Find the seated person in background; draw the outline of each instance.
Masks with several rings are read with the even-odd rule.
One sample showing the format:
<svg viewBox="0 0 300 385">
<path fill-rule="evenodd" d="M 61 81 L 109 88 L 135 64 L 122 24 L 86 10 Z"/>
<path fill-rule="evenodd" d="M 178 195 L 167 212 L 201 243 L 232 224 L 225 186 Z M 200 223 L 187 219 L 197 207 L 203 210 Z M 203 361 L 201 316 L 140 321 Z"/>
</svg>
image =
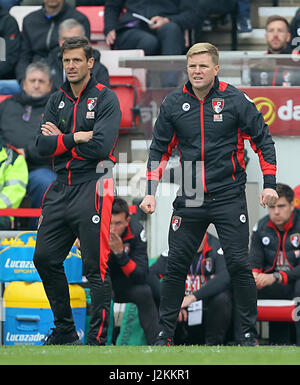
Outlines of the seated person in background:
<svg viewBox="0 0 300 385">
<path fill-rule="evenodd" d="M 4 143 L 8 143 L 16 148 L 25 156 L 29 171 L 29 179 L 27 189 L 28 197 L 33 208 L 40 208 L 44 194 L 51 183 L 56 179 L 56 175 L 52 170 L 51 159 L 39 156 L 35 144 L 36 133 L 39 128 L 46 104 L 50 95 L 52 84 L 50 80 L 50 68 L 44 63 L 38 62 L 30 64 L 27 68 L 22 92 L 7 99 L 0 103 L 0 132 Z M 30 225 L 36 227 L 36 219 Z"/>
<path fill-rule="evenodd" d="M 258 299 L 291 299 L 300 297 L 300 210 L 294 207 L 294 191 L 288 185 L 282 184 L 277 184 L 277 191 L 279 198 L 276 205 L 268 207 L 269 214 L 260 220 L 254 227 L 251 240 L 250 255 L 253 273 L 258 291 Z M 300 321 L 295 321 L 297 345 L 300 345 Z"/>
<path fill-rule="evenodd" d="M 154 55 L 158 54 L 167 55 L 179 55 L 183 54 L 185 45 L 184 30 L 194 28 L 197 24 L 197 16 L 193 2 L 189 0 L 162 0 L 158 1 L 140 0 L 106 0 L 105 5 L 105 31 L 107 45 L 119 49 L 143 49 L 146 55 Z M 150 20 L 150 24 L 134 16 L 133 13 L 143 16 Z"/>
<path fill-rule="evenodd" d="M 43 0 L 44 5 L 41 9 L 32 12 L 23 18 L 22 37 L 22 42 L 21 46 L 20 57 L 16 67 L 16 77 L 20 83 L 24 79 L 25 69 L 30 63 L 46 59 L 51 50 L 58 46 L 58 26 L 64 19 L 73 18 L 82 23 L 85 29 L 87 38 L 90 38 L 90 24 L 88 18 L 65 2 L 65 0 Z"/>
<path fill-rule="evenodd" d="M 300 46 L 299 45 L 299 40 L 297 40 L 300 36 L 300 8 L 298 8 L 290 24 L 291 28 L 290 27 L 291 33 L 291 42 L 292 48 L 296 48 L 295 49 Z M 295 39 L 296 37 L 296 40 L 294 41 L 292 40 Z M 298 49 L 298 53 L 299 52 L 299 48 Z"/>
<path fill-rule="evenodd" d="M 1 136 L 0 139 L 0 186 L 1 184 L 0 193 L 0 209 L 14 208 L 18 208 L 22 201 L 26 193 L 26 189 L 28 181 L 28 171 L 26 161 L 23 155 L 10 146 L 3 146 Z M 12 230 L 14 227 L 13 217 L 4 216 L 0 216 L 0 230 Z"/>
<path fill-rule="evenodd" d="M 0 79 L 15 79 L 15 74 L 14 70 L 19 57 L 21 38 L 19 28 L 17 22 L 14 17 L 12 17 L 4 7 L 0 5 L 0 38 L 4 39 L 5 47 L 3 45 L 0 41 Z M 2 57 L 2 53 L 5 53 L 5 61 Z"/>
<path fill-rule="evenodd" d="M 256 86 L 296 86 L 300 84 L 299 64 L 291 59 L 278 59 L 275 66 L 272 60 L 261 61 L 252 68 L 251 69 L 251 85 Z M 275 54 L 292 54 L 290 43 L 291 36 L 289 23 L 284 17 L 275 15 L 268 18 L 265 29 L 266 31 L 265 38 L 268 49 L 266 54 L 270 55 Z"/>
<path fill-rule="evenodd" d="M 58 90 L 62 85 L 66 79 L 65 73 L 63 67 L 61 54 L 60 49 L 63 43 L 67 38 L 74 37 L 85 37 L 85 31 L 83 25 L 74 19 L 65 19 L 59 26 L 58 33 L 59 37 L 58 38 L 59 46 L 51 51 L 48 57 L 47 62 L 51 69 L 51 76 L 53 84 L 53 90 Z M 93 49 L 94 64 L 91 72 L 96 80 L 103 85 L 110 86 L 109 78 L 109 74 L 107 69 L 100 61 L 100 53 L 97 49 Z"/>
<path fill-rule="evenodd" d="M 223 252 L 218 239 L 207 232 L 195 255 L 186 280 L 186 294 L 182 303 L 175 334 L 174 343 L 178 345 L 183 344 L 193 345 L 194 344 L 221 345 L 226 343 L 227 332 L 229 331 L 232 319 L 232 299 L 229 274 L 226 268 Z M 166 254 L 162 254 L 154 264 L 150 268 L 149 281 L 152 282 L 151 287 L 154 287 L 157 294 L 157 282 L 153 286 L 155 278 L 161 278 L 165 273 L 168 259 Z M 202 299 L 203 323 L 200 316 L 198 321 L 192 326 L 190 317 L 196 315 L 196 310 L 192 311 L 190 305 Z"/>
<path fill-rule="evenodd" d="M 111 252 L 109 263 L 113 292 L 113 298 L 116 303 L 124 303 L 131 302 L 137 305 L 140 324 L 144 331 L 148 345 L 153 345 L 158 332 L 158 311 L 153 298 L 151 288 L 146 282 L 148 274 L 148 265 L 147 244 L 145 236 L 145 232 L 141 224 L 130 217 L 127 202 L 120 198 L 116 198 L 113 204 L 109 237 Z"/>
</svg>

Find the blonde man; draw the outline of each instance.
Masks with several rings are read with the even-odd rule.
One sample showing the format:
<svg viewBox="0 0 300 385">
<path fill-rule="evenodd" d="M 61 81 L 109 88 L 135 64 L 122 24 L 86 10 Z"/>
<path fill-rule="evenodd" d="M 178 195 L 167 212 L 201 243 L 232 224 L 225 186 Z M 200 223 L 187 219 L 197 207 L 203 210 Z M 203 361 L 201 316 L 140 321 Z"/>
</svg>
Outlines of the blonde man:
<svg viewBox="0 0 300 385">
<path fill-rule="evenodd" d="M 182 172 L 180 181 L 181 185 L 173 205 L 174 209 L 169 230 L 169 255 L 167 271 L 163 283 L 160 310 L 160 332 L 156 342 L 157 346 L 172 344 L 174 330 L 184 295 L 186 276 L 193 257 L 210 223 L 215 225 L 224 254 L 233 287 L 233 291 L 241 327 L 237 342 L 243 345 L 257 345 L 255 326 L 257 313 L 256 304 L 256 289 L 249 262 L 248 253 L 249 228 L 245 190 L 246 176 L 243 152 L 243 139 L 249 139 L 259 156 L 264 179 L 264 189 L 260 195 L 259 200 L 262 206 L 274 204 L 277 200 L 276 185 L 276 158 L 273 140 L 261 114 L 248 96 L 231 85 L 219 80 L 218 49 L 209 43 L 197 43 L 187 53 L 187 69 L 189 81 L 180 89 L 176 90 L 166 97 L 162 104 L 158 118 L 155 124 L 153 138 L 149 154 L 147 178 L 148 182 L 146 195 L 141 204 L 141 209 L 148 214 L 155 212 L 155 191 L 172 150 L 177 147 L 181 156 Z"/>
</svg>

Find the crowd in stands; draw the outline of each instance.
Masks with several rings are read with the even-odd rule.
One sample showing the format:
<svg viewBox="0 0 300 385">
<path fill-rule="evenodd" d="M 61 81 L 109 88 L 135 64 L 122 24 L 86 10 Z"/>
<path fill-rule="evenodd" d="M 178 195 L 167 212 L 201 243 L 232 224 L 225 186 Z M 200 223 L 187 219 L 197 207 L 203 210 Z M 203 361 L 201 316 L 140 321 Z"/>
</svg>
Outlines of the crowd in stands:
<svg viewBox="0 0 300 385">
<path fill-rule="evenodd" d="M 19 170 L 20 177 L 14 192 L 0 190 L 0 207 L 18 207 L 26 193 L 32 207 L 41 208 L 43 195 L 56 176 L 52 169 L 50 161 L 37 153 L 34 140 L 41 121 L 44 108 L 51 93 L 59 89 L 65 80 L 61 59 L 60 47 L 66 38 L 76 36 L 91 38 L 90 21 L 74 7 L 105 5 L 105 38 L 108 49 L 143 49 L 146 55 L 181 55 L 185 53 L 186 45 L 184 30 L 195 29 L 201 37 L 201 30 L 210 23 L 210 16 L 220 15 L 225 16 L 237 11 L 237 31 L 242 38 L 252 33 L 250 0 L 229 0 L 212 3 L 205 0 L 198 0 L 197 10 L 194 1 L 188 0 L 141 1 L 133 0 L 43 0 L 43 7 L 30 13 L 24 18 L 21 33 L 15 18 L 8 12 L 13 6 L 41 5 L 42 0 L 2 0 L 0 7 L 0 37 L 5 40 L 6 60 L 0 62 L 0 79 L 16 79 L 20 90 L 10 89 L 13 95 L 0 103 L 0 139 L 8 148 L 0 144 L 0 171 L 1 187 L 11 177 L 4 167 L 9 153 L 11 165 Z M 224 344 L 232 337 L 231 333 L 235 325 L 229 275 L 226 268 L 222 250 L 217 239 L 210 235 L 206 235 L 195 256 L 186 283 L 186 294 L 179 317 L 175 342 L 179 344 L 204 343 L 209 345 Z M 140 321 L 148 343 L 152 345 L 157 326 L 160 288 L 160 280 L 165 272 L 167 261 L 167 252 L 162 254 L 149 270 L 146 242 L 143 238 L 143 227 L 129 218 L 128 207 L 121 201 L 116 201 L 110 233 L 117 233 L 117 240 L 126 246 L 122 253 L 111 240 L 112 257 L 111 261 L 112 281 L 115 298 L 118 302 L 134 302 L 138 306 Z M 278 223 L 275 214 L 280 208 L 270 208 L 269 215 L 259 222 L 252 238 L 251 253 L 254 274 L 260 298 L 270 298 L 280 291 L 280 298 L 292 298 L 299 295 L 300 286 L 299 257 L 300 212 L 293 202 L 294 195 L 291 187 L 279 185 L 278 190 L 281 203 L 287 206 L 287 227 Z M 283 54 L 295 52 L 294 38 L 300 37 L 300 8 L 291 23 L 279 15 L 269 18 L 266 24 L 266 45 L 268 54 Z M 277 68 L 275 78 L 274 71 L 258 66 L 251 69 L 251 84 L 258 86 L 282 86 L 299 85 L 300 77 L 295 69 Z M 94 48 L 95 63 L 92 72 L 97 81 L 109 87 L 110 83 L 108 70 L 100 61 L 100 52 Z M 203 322 L 196 323 L 190 319 L 199 309 L 194 303 L 202 302 Z M 12 220 L 1 217 L 0 228 L 12 229 Z M 279 238 L 288 244 L 279 243 L 281 248 L 274 258 L 273 242 L 277 246 Z M 296 325 L 297 344 L 300 345 L 299 321 Z M 37 222 L 31 221 L 30 228 L 36 228 Z M 147 18 L 146 22 L 132 14 Z M 118 218 L 119 230 L 114 224 Z"/>
</svg>

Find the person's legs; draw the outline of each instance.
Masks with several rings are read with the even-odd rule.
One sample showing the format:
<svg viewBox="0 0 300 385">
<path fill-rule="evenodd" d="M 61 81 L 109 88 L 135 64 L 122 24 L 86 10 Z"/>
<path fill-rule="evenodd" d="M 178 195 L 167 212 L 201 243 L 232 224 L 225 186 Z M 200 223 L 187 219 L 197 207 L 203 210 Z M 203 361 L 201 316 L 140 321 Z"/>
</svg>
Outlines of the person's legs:
<svg viewBox="0 0 300 385">
<path fill-rule="evenodd" d="M 159 53 L 159 41 L 157 37 L 151 32 L 141 28 L 137 27 L 135 28 L 131 28 L 123 30 L 117 32 L 116 42 L 115 46 L 120 50 L 135 49 L 141 49 L 145 51 L 145 55 L 155 55 Z"/>
<path fill-rule="evenodd" d="M 186 276 L 193 257 L 202 240 L 208 225 L 206 221 L 202 222 L 189 222 L 183 217 L 179 217 L 179 228 L 174 227 L 174 217 L 176 217 L 176 210 L 173 214 L 169 231 L 169 251 L 167 269 L 165 276 L 163 277 L 161 297 L 160 308 L 160 332 L 157 340 L 157 344 L 166 344 L 168 339 L 172 340 L 174 333 L 179 312 L 185 292 L 185 286 Z"/>
<path fill-rule="evenodd" d="M 247 37 L 251 34 L 252 30 L 250 8 L 250 1 L 248 0 L 238 0 L 238 5 L 237 10 L 238 8 L 237 15 L 237 26 L 238 32 L 240 37 Z"/>
<path fill-rule="evenodd" d="M 245 193 L 241 193 L 240 195 L 226 199 L 221 197 L 212 202 L 212 209 L 209 211 L 214 218 L 214 222 L 224 254 L 233 289 L 233 297 L 241 325 L 241 341 L 243 344 L 246 338 L 249 343 L 249 337 L 254 341 L 256 334 L 257 302 L 256 286 L 251 270 L 248 252 L 249 234 L 248 214 Z"/>
<path fill-rule="evenodd" d="M 221 345 L 225 343 L 226 335 L 230 327 L 231 322 L 232 318 L 232 299 L 231 292 L 227 290 L 205 300 L 204 303 L 204 314 L 205 336 L 205 345 Z"/>
<path fill-rule="evenodd" d="M 184 37 L 184 33 L 178 24 L 174 22 L 169 22 L 164 25 L 156 32 L 158 38 L 160 42 L 161 50 L 161 55 L 182 55 L 184 50 L 185 42 Z"/>
<path fill-rule="evenodd" d="M 118 283 L 116 282 L 114 287 L 115 299 L 116 302 L 124 303 L 131 302 L 137 305 L 140 324 L 144 331 L 147 342 L 149 345 L 153 345 L 156 339 L 158 331 L 158 311 L 153 298 L 151 289 L 149 285 L 147 284 L 142 285 L 142 284 L 125 287 L 118 287 Z"/>
<path fill-rule="evenodd" d="M 75 327 L 71 310 L 68 284 L 64 270 L 63 263 L 68 254 L 71 247 L 75 240 L 75 235 L 68 225 L 68 223 L 62 213 L 65 211 L 64 194 L 64 189 L 62 185 L 57 183 L 51 187 L 46 195 L 37 236 L 35 251 L 33 259 L 34 264 L 42 280 L 44 288 L 54 315 L 54 321 L 57 331 L 63 334 L 71 333 L 75 331 Z"/>
<path fill-rule="evenodd" d="M 39 168 L 29 172 L 29 177 L 27 189 L 28 195 L 32 205 L 32 207 L 37 208 L 41 208 L 43 198 L 46 191 L 52 182 L 56 179 L 57 175 L 51 170 L 47 168 Z"/>
<path fill-rule="evenodd" d="M 29 172 L 29 175 L 27 189 L 28 197 L 31 203 L 31 208 L 41 208 L 43 199 L 45 193 L 49 187 L 56 179 L 57 175 L 51 170 L 47 168 L 39 168 Z M 37 218 L 31 218 L 29 222 L 29 229 L 36 229 L 37 225 Z"/>
<path fill-rule="evenodd" d="M 88 182 L 76 187 L 74 198 L 69 206 L 69 210 L 74 228 L 74 232 L 77 233 L 80 240 L 81 253 L 84 267 L 84 271 L 90 285 L 91 293 L 91 309 L 90 328 L 87 340 L 87 343 L 91 345 L 106 345 L 111 301 L 111 280 L 107 264 L 110 251 L 109 242 L 109 230 L 112 205 L 114 198 L 113 194 L 103 194 L 103 183 L 109 179 L 100 179 Z"/>
</svg>

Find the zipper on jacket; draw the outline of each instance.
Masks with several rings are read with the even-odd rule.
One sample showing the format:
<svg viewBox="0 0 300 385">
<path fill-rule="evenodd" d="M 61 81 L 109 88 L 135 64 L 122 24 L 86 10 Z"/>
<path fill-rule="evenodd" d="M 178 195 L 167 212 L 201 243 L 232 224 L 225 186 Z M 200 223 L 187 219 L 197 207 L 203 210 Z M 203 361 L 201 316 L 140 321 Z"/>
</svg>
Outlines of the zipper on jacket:
<svg viewBox="0 0 300 385">
<path fill-rule="evenodd" d="M 232 151 L 232 155 L 231 158 L 233 166 L 233 168 L 232 179 L 235 181 L 236 180 L 235 175 L 236 170 L 236 166 L 234 158 L 234 151 Z"/>
<path fill-rule="evenodd" d="M 200 118 L 201 136 L 201 152 L 202 170 L 202 181 L 204 192 L 207 193 L 207 190 L 205 182 L 205 176 L 204 157 L 204 153 L 205 155 L 204 148 L 204 100 L 200 100 Z"/>
<path fill-rule="evenodd" d="M 55 24 L 54 21 L 51 21 L 51 23 L 48 33 L 47 32 L 46 43 L 47 49 L 50 50 L 50 46 L 51 42 L 52 33 L 54 29 Z"/>
</svg>

